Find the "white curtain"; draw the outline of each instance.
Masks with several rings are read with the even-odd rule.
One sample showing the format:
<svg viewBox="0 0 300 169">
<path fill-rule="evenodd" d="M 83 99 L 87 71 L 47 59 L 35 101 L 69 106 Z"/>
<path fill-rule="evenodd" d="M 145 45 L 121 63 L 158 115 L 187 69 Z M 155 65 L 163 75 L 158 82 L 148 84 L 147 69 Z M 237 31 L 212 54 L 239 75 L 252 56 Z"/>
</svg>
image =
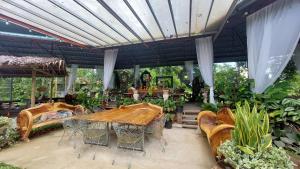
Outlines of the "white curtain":
<svg viewBox="0 0 300 169">
<path fill-rule="evenodd" d="M 300 36 L 300 0 L 279 0 L 247 17 L 247 37 L 248 57 L 249 77 L 255 80 L 254 92 L 261 93 L 269 86 L 273 84 L 280 75 L 290 59 L 297 44 Z"/>
<path fill-rule="evenodd" d="M 103 90 L 105 91 L 108 87 L 112 76 L 116 61 L 117 57 L 118 49 L 107 49 L 109 50 L 105 50 L 104 55 L 104 69 L 103 86 Z"/>
<path fill-rule="evenodd" d="M 115 86 L 115 73 L 113 72 L 108 86 L 109 89 L 113 89 Z"/>
<path fill-rule="evenodd" d="M 197 59 L 199 67 L 202 77 L 204 81 L 210 88 L 209 102 L 214 104 L 215 103 L 214 99 L 213 76 L 213 49 L 212 38 L 210 37 L 205 37 L 203 38 L 199 38 L 195 40 L 196 44 Z"/>
<path fill-rule="evenodd" d="M 74 64 L 71 65 L 71 70 L 68 77 L 68 81 L 67 85 L 65 89 L 64 95 L 69 94 L 67 93 L 71 92 L 72 88 L 75 83 L 77 77 L 77 73 L 78 65 Z"/>
<path fill-rule="evenodd" d="M 96 76 L 97 80 L 103 80 L 103 66 L 98 66 L 94 67 L 96 68 Z"/>
<path fill-rule="evenodd" d="M 139 73 L 140 69 L 140 65 L 135 65 L 134 68 L 134 84 L 136 88 L 137 86 L 137 82 L 139 81 L 140 75 Z"/>
<path fill-rule="evenodd" d="M 293 59 L 298 70 L 298 73 L 300 73 L 300 45 L 298 45 L 295 50 Z"/>
<path fill-rule="evenodd" d="M 185 64 L 185 68 L 187 72 L 188 77 L 190 82 L 190 85 L 192 85 L 193 79 L 193 68 L 194 64 L 193 66 L 193 61 L 185 61 L 184 64 Z"/>
</svg>

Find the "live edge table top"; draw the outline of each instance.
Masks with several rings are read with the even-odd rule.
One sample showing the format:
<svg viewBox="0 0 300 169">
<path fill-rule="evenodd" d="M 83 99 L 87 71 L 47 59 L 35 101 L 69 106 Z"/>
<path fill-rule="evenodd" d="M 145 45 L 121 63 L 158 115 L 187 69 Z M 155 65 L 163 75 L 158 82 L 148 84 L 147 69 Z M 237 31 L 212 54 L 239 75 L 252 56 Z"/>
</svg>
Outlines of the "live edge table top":
<svg viewBox="0 0 300 169">
<path fill-rule="evenodd" d="M 113 109 L 86 115 L 78 116 L 75 117 L 75 119 L 87 120 L 91 121 L 112 122 L 128 124 L 146 126 L 156 118 L 160 117 L 161 114 L 162 116 L 162 108 L 158 106 L 147 103 L 139 103 L 141 104 L 137 104 L 126 106 L 122 106 L 118 108 Z"/>
</svg>

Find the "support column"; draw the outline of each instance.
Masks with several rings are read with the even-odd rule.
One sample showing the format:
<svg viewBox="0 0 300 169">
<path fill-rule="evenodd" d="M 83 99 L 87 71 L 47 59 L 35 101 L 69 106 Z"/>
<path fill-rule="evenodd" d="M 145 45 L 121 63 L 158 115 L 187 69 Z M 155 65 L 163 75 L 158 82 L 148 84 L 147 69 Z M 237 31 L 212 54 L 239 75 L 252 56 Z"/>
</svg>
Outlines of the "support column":
<svg viewBox="0 0 300 169">
<path fill-rule="evenodd" d="M 35 103 L 35 97 L 36 83 L 36 72 L 34 69 L 32 72 L 32 82 L 31 97 L 31 107 L 34 107 Z"/>
<path fill-rule="evenodd" d="M 53 94 L 54 78 L 54 77 L 51 78 L 50 91 L 50 102 L 52 102 Z"/>
<path fill-rule="evenodd" d="M 10 102 L 12 102 L 13 98 L 13 77 L 11 77 L 10 82 Z"/>
</svg>

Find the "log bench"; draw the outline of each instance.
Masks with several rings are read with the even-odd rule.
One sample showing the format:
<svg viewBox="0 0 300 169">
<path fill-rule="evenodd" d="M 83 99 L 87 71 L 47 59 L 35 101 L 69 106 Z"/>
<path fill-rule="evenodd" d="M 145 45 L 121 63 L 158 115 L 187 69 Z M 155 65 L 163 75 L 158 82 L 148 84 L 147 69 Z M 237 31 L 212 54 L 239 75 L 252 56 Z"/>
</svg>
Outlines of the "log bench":
<svg viewBox="0 0 300 169">
<path fill-rule="evenodd" d="M 235 121 L 234 116 L 230 109 L 228 108 L 222 108 L 221 110 L 216 113 L 209 111 L 203 111 L 198 114 L 198 118 L 197 119 L 199 128 L 204 136 L 206 135 L 207 138 L 211 148 L 212 153 L 215 157 L 217 154 L 217 148 L 225 141 L 229 139 L 231 139 L 231 131 L 234 127 Z"/>
<path fill-rule="evenodd" d="M 28 137 L 30 133 L 33 129 L 37 129 L 44 126 L 59 124 L 62 124 L 65 119 L 65 118 L 54 119 L 50 119 L 39 123 L 35 123 L 35 121 L 39 118 L 45 113 L 52 111 L 67 110 L 74 112 L 77 114 L 81 114 L 84 112 L 84 108 L 80 105 L 75 106 L 60 102 L 55 102 L 57 103 L 44 103 L 34 107 L 22 110 L 19 114 L 17 118 L 17 123 L 19 132 L 22 140 L 27 141 L 29 141 Z"/>
</svg>

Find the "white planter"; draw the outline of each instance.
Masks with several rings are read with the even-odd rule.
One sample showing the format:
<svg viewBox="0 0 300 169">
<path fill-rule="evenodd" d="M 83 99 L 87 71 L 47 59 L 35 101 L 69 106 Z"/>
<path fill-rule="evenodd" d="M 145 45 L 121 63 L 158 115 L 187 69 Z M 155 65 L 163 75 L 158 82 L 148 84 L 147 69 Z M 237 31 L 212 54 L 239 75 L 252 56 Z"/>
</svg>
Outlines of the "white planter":
<svg viewBox="0 0 300 169">
<path fill-rule="evenodd" d="M 169 91 L 167 90 L 163 90 L 163 97 L 164 101 L 168 100 L 169 96 Z"/>
<path fill-rule="evenodd" d="M 136 102 L 139 98 L 139 94 L 138 93 L 134 93 L 133 96 L 133 97 Z"/>
</svg>

